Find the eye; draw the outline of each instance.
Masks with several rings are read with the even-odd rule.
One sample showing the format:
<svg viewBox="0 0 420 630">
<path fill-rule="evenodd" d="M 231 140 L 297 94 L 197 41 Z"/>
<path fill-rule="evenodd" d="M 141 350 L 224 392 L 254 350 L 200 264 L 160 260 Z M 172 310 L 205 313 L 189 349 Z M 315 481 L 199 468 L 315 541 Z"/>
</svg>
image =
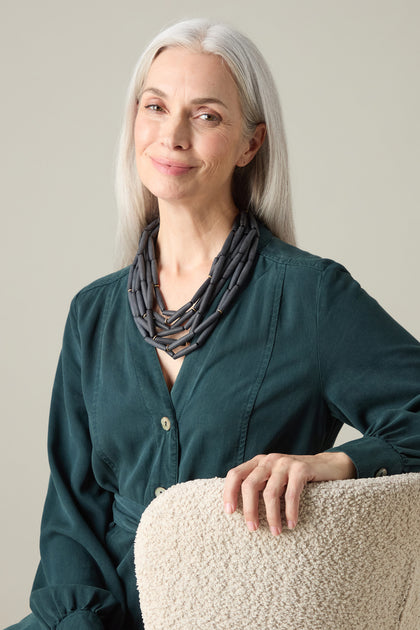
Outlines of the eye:
<svg viewBox="0 0 420 630">
<path fill-rule="evenodd" d="M 158 112 L 163 111 L 162 107 L 160 105 L 156 104 L 150 104 L 145 106 L 145 109 L 152 111 L 154 111 Z"/>
<path fill-rule="evenodd" d="M 199 114 L 199 116 L 198 117 L 206 122 L 212 122 L 217 123 L 215 122 L 220 122 L 220 116 L 217 115 L 212 113 L 206 112 Z"/>
</svg>

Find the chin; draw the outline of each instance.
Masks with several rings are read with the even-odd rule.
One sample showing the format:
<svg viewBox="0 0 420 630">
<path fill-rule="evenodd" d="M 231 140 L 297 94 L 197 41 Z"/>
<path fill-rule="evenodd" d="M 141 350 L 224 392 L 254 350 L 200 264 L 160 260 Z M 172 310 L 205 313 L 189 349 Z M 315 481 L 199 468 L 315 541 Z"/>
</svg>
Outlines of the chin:
<svg viewBox="0 0 420 630">
<path fill-rule="evenodd" d="M 148 187 L 146 184 L 146 188 L 159 200 L 168 202 L 173 201 L 179 201 L 186 198 L 191 197 L 185 191 L 175 190 L 168 190 L 168 188 L 162 187 Z"/>
<path fill-rule="evenodd" d="M 143 185 L 159 200 L 170 202 L 171 201 L 178 201 L 189 198 L 194 198 L 194 195 L 190 188 L 179 184 L 172 183 L 153 182 L 142 179 Z"/>
</svg>

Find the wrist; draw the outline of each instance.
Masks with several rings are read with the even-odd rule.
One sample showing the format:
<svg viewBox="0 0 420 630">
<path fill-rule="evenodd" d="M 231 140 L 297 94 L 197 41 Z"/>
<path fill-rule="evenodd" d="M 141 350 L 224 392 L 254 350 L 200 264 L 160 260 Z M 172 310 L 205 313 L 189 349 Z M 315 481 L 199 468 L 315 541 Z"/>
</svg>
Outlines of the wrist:
<svg viewBox="0 0 420 630">
<path fill-rule="evenodd" d="M 332 480 L 340 480 L 356 478 L 357 476 L 357 470 L 352 460 L 345 452 L 339 451 L 333 452 L 323 452 L 316 455 L 315 457 L 322 459 L 327 466 L 330 474 L 329 479 Z"/>
</svg>

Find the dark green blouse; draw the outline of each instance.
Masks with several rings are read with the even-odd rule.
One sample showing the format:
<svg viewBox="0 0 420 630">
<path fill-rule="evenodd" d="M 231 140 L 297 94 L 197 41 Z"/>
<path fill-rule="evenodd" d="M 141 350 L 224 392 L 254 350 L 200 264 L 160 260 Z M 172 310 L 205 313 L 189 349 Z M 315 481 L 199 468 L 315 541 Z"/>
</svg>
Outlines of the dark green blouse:
<svg viewBox="0 0 420 630">
<path fill-rule="evenodd" d="M 52 397 L 49 438 L 51 479 L 42 522 L 41 561 L 31 597 L 32 611 L 47 626 L 67 630 L 141 628 L 133 564 L 133 541 L 140 514 L 155 496 L 173 484 L 196 478 L 224 476 L 230 468 L 258 454 L 273 452 L 311 454 L 330 449 L 343 423 L 351 424 L 365 435 L 334 450 L 344 451 L 353 459 L 359 476 L 420 471 L 420 344 L 388 315 L 339 264 L 319 258 L 282 243 L 262 227 L 259 254 L 252 279 L 203 347 L 186 357 L 172 391 L 168 392 L 155 350 L 143 340 L 133 321 L 127 298 L 127 269 L 101 279 L 82 290 L 72 302 Z M 35 629 L 37 623 L 32 615 L 25 622 Z"/>
</svg>

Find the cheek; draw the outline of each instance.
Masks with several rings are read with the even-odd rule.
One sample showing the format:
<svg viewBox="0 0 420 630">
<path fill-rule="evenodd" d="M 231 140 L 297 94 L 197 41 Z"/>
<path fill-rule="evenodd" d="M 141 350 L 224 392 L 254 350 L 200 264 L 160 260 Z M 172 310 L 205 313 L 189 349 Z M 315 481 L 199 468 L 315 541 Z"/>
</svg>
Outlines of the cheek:
<svg viewBox="0 0 420 630">
<path fill-rule="evenodd" d="M 134 138 L 136 154 L 140 154 L 153 140 L 153 126 L 147 124 L 143 118 L 138 115 L 135 122 L 134 131 Z"/>
<path fill-rule="evenodd" d="M 206 157 L 208 162 L 216 166 L 220 165 L 220 166 L 232 164 L 236 156 L 235 148 L 236 144 L 232 139 L 222 134 L 221 135 L 213 136 L 202 140 L 202 150 Z"/>
</svg>

